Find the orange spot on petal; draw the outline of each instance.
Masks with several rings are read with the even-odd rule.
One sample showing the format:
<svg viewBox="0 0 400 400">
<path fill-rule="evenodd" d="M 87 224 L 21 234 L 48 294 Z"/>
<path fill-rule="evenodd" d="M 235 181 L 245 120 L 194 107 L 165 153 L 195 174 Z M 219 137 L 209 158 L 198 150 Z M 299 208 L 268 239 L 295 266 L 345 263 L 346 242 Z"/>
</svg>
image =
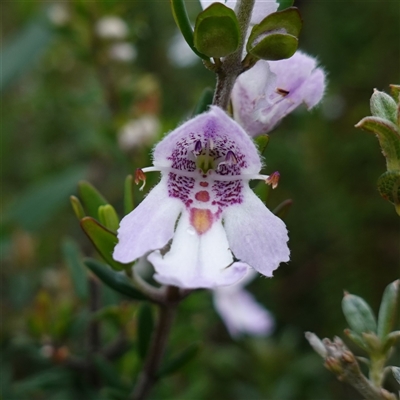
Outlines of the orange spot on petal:
<svg viewBox="0 0 400 400">
<path fill-rule="evenodd" d="M 211 228 L 213 221 L 213 217 L 212 212 L 208 209 L 204 209 L 192 208 L 190 211 L 190 219 L 191 225 L 195 228 L 196 232 L 200 235 L 206 232 Z"/>
<path fill-rule="evenodd" d="M 210 200 L 210 196 L 208 192 L 206 191 L 200 191 L 195 194 L 195 199 L 202 202 L 208 202 Z"/>
<path fill-rule="evenodd" d="M 209 183 L 208 185 L 208 182 L 200 182 L 200 186 L 204 187 L 208 187 Z"/>
</svg>

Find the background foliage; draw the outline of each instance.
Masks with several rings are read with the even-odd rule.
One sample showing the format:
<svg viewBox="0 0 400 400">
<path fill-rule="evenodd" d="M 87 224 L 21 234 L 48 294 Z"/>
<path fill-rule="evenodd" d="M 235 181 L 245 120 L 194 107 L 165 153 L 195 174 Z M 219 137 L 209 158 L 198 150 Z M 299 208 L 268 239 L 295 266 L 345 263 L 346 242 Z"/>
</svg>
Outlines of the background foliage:
<svg viewBox="0 0 400 400">
<path fill-rule="evenodd" d="M 177 32 L 167 1 L 74 1 L 63 3 L 13 1 L 2 3 L 2 139 L 1 146 L 3 207 L 1 240 L 2 280 L 1 384 L 4 399 L 40 399 L 117 398 L 141 367 L 135 344 L 137 305 L 101 285 L 101 311 L 89 316 L 87 273 L 76 254 L 93 255 L 93 250 L 72 213 L 67 200 L 81 178 L 91 181 L 123 215 L 122 201 L 124 176 L 150 163 L 151 146 L 165 133 L 191 114 L 203 88 L 214 86 L 214 76 L 197 61 L 172 52 Z M 197 291 L 182 304 L 172 336 L 169 355 L 197 340 L 203 344 L 197 360 L 159 384 L 153 398 L 196 399 L 355 399 L 357 395 L 325 371 L 302 336 L 307 329 L 325 337 L 340 334 L 346 325 L 339 306 L 344 288 L 363 297 L 377 310 L 384 287 L 399 276 L 399 222 L 390 204 L 381 199 L 376 190 L 376 180 L 386 167 L 375 136 L 354 128 L 354 124 L 369 113 L 369 101 L 373 87 L 388 91 L 388 85 L 400 81 L 400 11 L 398 1 L 342 2 L 338 1 L 296 1 L 305 22 L 299 48 L 317 57 L 328 73 L 329 85 L 323 105 L 310 114 L 303 109 L 286 118 L 272 135 L 266 155 L 268 171 L 281 171 L 280 187 L 269 198 L 271 208 L 290 197 L 294 204 L 286 219 L 290 234 L 291 262 L 278 268 L 273 279 L 259 279 L 250 286 L 257 299 L 275 315 L 278 327 L 272 337 L 265 339 L 246 338 L 233 342 L 213 309 L 210 293 Z M 95 379 L 78 373 L 64 364 L 70 354 L 86 357 L 90 348 L 85 333 L 94 320 L 101 323 L 102 343 L 109 343 L 123 329 L 131 343 L 127 352 L 113 363 L 100 359 Z M 137 58 L 127 62 L 113 60 L 108 56 L 113 40 L 100 38 L 94 33 L 97 21 L 108 14 L 120 17 L 129 25 L 128 41 L 136 47 Z M 150 114 L 161 122 L 155 138 L 129 150 L 119 145 L 117 134 L 128 121 Z M 187 4 L 193 17 L 201 10 L 198 3 L 190 0 Z M 64 22 L 54 5 L 66 9 Z M 136 191 L 137 203 L 143 194 Z"/>
</svg>

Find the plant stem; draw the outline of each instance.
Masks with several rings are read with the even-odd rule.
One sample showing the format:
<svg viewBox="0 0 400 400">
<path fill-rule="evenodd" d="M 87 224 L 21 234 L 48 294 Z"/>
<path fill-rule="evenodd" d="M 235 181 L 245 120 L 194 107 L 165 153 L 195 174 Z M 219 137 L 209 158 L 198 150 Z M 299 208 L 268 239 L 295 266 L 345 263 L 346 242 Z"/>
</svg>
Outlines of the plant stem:
<svg viewBox="0 0 400 400">
<path fill-rule="evenodd" d="M 152 338 L 152 340 L 149 351 L 146 357 L 143 368 L 140 374 L 135 388 L 128 399 L 133 400 L 142 400 L 147 397 L 158 378 L 157 374 L 164 354 L 170 332 L 176 312 L 178 302 L 173 299 L 180 295 L 176 287 L 169 286 L 167 289 L 167 298 L 170 302 L 159 305 L 159 316 L 157 326 Z"/>
<path fill-rule="evenodd" d="M 213 104 L 225 109 L 229 108 L 230 96 L 236 79 L 244 70 L 242 63 L 242 57 L 245 40 L 250 21 L 255 0 L 238 0 L 235 11 L 238 19 L 240 31 L 240 40 L 239 45 L 236 51 L 225 58 L 217 72 L 217 80 L 216 89 L 214 95 Z"/>
</svg>

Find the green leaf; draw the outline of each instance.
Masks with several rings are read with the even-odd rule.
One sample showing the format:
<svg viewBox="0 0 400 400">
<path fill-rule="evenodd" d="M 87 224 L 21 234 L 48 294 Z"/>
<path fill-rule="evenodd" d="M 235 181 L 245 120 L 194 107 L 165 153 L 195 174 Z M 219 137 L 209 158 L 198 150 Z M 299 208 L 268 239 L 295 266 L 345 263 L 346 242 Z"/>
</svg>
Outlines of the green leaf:
<svg viewBox="0 0 400 400">
<path fill-rule="evenodd" d="M 380 194 L 385 200 L 389 201 L 394 204 L 397 212 L 400 216 L 400 171 L 387 171 L 378 178 L 377 184 Z"/>
<path fill-rule="evenodd" d="M 80 223 L 82 228 L 97 250 L 107 263 L 114 269 L 119 270 L 123 270 L 131 264 L 126 264 L 120 263 L 114 260 L 112 256 L 114 248 L 117 243 L 117 235 L 106 228 L 93 218 L 89 217 L 84 217 Z"/>
<path fill-rule="evenodd" d="M 397 103 L 400 103 L 400 85 L 391 84 L 390 86 L 391 90 L 391 94 L 394 99 Z"/>
<path fill-rule="evenodd" d="M 385 157 L 388 171 L 395 170 L 400 170 L 400 134 L 396 125 L 391 122 L 378 117 L 364 117 L 359 123 L 354 126 L 374 133 L 377 135 L 383 154 Z"/>
<path fill-rule="evenodd" d="M 392 347 L 396 345 L 396 344 L 400 339 L 400 331 L 393 331 L 386 336 L 386 340 L 383 342 L 383 346 L 382 350 L 383 354 L 386 354 Z"/>
<path fill-rule="evenodd" d="M 345 329 L 344 332 L 355 344 L 365 351 L 369 350 L 368 349 L 368 347 L 364 341 L 363 337 L 358 334 L 355 332 L 349 329 Z"/>
<path fill-rule="evenodd" d="M 392 97 L 385 93 L 379 91 L 375 89 L 371 97 L 370 102 L 370 106 L 372 115 L 389 121 L 393 123 L 393 124 L 397 124 L 397 104 Z"/>
<path fill-rule="evenodd" d="M 392 373 L 394 377 L 400 386 L 400 367 L 393 366 L 391 367 Z"/>
<path fill-rule="evenodd" d="M 342 309 L 346 319 L 351 329 L 355 331 L 355 333 L 359 334 L 367 332 L 376 332 L 377 326 L 375 317 L 370 307 L 361 297 L 346 293 L 345 294 L 342 301 Z"/>
<path fill-rule="evenodd" d="M 88 289 L 87 276 L 86 271 L 81 260 L 81 256 L 78 245 L 71 239 L 65 239 L 62 244 L 62 249 L 65 260 L 71 276 L 72 281 L 76 294 L 80 299 L 85 300 L 88 298 Z"/>
<path fill-rule="evenodd" d="M 253 27 L 246 46 L 247 51 L 251 54 L 259 58 L 269 60 L 277 60 L 291 57 L 297 49 L 298 45 L 298 39 L 302 26 L 302 20 L 297 8 L 291 7 L 282 11 L 278 11 L 269 15 Z"/>
<path fill-rule="evenodd" d="M 134 191 L 133 189 L 134 179 L 132 175 L 128 175 L 125 180 L 124 187 L 124 209 L 125 215 L 129 214 L 134 208 Z"/>
<path fill-rule="evenodd" d="M 293 6 L 294 0 L 279 0 L 279 6 L 278 11 L 280 11 L 292 6 Z"/>
<path fill-rule="evenodd" d="M 70 202 L 74 212 L 76 216 L 79 221 L 86 216 L 82 205 L 79 199 L 75 196 L 70 196 Z"/>
<path fill-rule="evenodd" d="M 210 57 L 218 58 L 227 56 L 238 49 L 240 38 L 240 32 L 238 20 L 234 11 L 221 3 L 213 3 L 197 16 L 194 33 L 194 45 L 198 51 Z"/>
<path fill-rule="evenodd" d="M 98 211 L 100 206 L 108 204 L 108 202 L 102 195 L 93 185 L 86 181 L 80 181 L 78 184 L 78 191 L 83 204 L 86 210 L 88 215 L 94 218 L 99 218 Z"/>
<path fill-rule="evenodd" d="M 141 306 L 138 312 L 137 341 L 137 347 L 138 353 L 141 359 L 144 360 L 147 354 L 151 340 L 154 326 L 154 322 L 153 317 L 152 308 L 150 304 L 145 301 Z"/>
<path fill-rule="evenodd" d="M 113 364 L 107 360 L 102 356 L 98 354 L 94 354 L 94 363 L 98 372 L 102 379 L 105 384 L 115 388 L 121 389 L 125 389 L 127 388 L 122 381 L 119 372 Z"/>
<path fill-rule="evenodd" d="M 286 34 L 278 33 L 273 33 L 275 34 L 270 34 L 264 37 L 260 42 L 250 49 L 250 54 L 264 60 L 268 60 L 272 61 L 290 58 L 296 51 L 298 47 L 298 39 L 294 36 Z"/>
<path fill-rule="evenodd" d="M 254 140 L 259 151 L 261 155 L 265 155 L 264 154 L 268 146 L 270 139 L 269 135 L 267 134 L 262 134 L 258 136 L 254 139 Z"/>
<path fill-rule="evenodd" d="M 173 373 L 180 369 L 193 359 L 198 353 L 200 349 L 200 344 L 196 343 L 193 343 L 179 353 L 165 364 L 160 370 L 158 374 L 159 377 L 164 377 Z"/>
<path fill-rule="evenodd" d="M 100 206 L 98 211 L 99 217 L 99 219 L 102 225 L 103 225 L 108 229 L 113 232 L 117 232 L 119 225 L 119 218 L 113 206 L 109 204 L 102 206 Z"/>
<path fill-rule="evenodd" d="M 183 0 L 170 0 L 172 9 L 173 16 L 178 27 L 187 43 L 196 55 L 206 60 L 209 60 L 209 57 L 201 53 L 195 48 L 194 43 L 194 36 L 190 21 L 187 14 L 185 5 Z"/>
<path fill-rule="evenodd" d="M 379 338 L 383 341 L 388 334 L 394 329 L 395 322 L 398 315 L 397 311 L 400 297 L 399 293 L 400 291 L 400 280 L 396 280 L 390 284 L 386 287 L 383 295 L 379 311 L 378 318 L 378 326 L 377 330 Z"/>
<path fill-rule="evenodd" d="M 196 106 L 193 113 L 193 117 L 206 111 L 212 103 L 214 94 L 214 90 L 210 88 L 205 88 L 202 93 Z"/>
<path fill-rule="evenodd" d="M 3 215 L 3 224 L 16 224 L 27 230 L 32 231 L 42 228 L 45 224 L 50 222 L 61 208 L 67 204 L 70 193 L 74 191 L 76 187 L 76 182 L 84 176 L 86 168 L 81 166 L 77 167 L 75 166 L 50 177 L 38 183 L 34 184 L 20 195 Z"/>
<path fill-rule="evenodd" d="M 3 43 L 1 54 L 0 56 L 2 61 L 1 65 L 0 84 L 0 92 L 5 89 L 24 73 L 35 65 L 35 61 L 50 44 L 54 34 L 53 30 L 45 15 L 33 20 L 24 28 L 15 35 L 14 38 Z"/>
<path fill-rule="evenodd" d="M 274 214 L 280 218 L 283 219 L 285 218 L 290 209 L 293 204 L 293 200 L 289 199 L 287 199 L 279 204 L 273 211 Z"/>
<path fill-rule="evenodd" d="M 85 259 L 84 264 L 104 283 L 111 288 L 120 293 L 126 296 L 136 300 L 144 300 L 147 298 L 134 287 L 129 279 L 122 273 L 117 272 L 102 264 L 96 260 L 92 259 Z"/>
</svg>

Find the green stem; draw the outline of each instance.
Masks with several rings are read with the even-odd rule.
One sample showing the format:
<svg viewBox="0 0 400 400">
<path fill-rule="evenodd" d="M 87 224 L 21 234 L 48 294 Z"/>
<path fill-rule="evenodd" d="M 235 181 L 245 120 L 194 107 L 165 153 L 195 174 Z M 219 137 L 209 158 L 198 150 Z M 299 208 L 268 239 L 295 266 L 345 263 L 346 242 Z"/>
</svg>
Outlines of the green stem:
<svg viewBox="0 0 400 400">
<path fill-rule="evenodd" d="M 134 390 L 129 397 L 130 400 L 143 400 L 148 396 L 152 388 L 158 379 L 158 373 L 168 340 L 169 335 L 176 312 L 177 305 L 179 300 L 179 289 L 171 286 L 167 287 L 167 299 L 168 303 L 159 306 L 159 317 L 156 329 L 153 335 L 149 351 L 146 357 L 143 368 L 139 376 L 138 381 Z"/>
<path fill-rule="evenodd" d="M 237 78 L 244 70 L 242 64 L 242 57 L 245 40 L 250 22 L 255 0 L 238 0 L 235 11 L 238 19 L 240 31 L 240 40 L 238 48 L 235 52 L 223 59 L 222 64 L 217 71 L 217 82 L 213 102 L 213 104 L 218 106 L 225 110 L 228 109 L 231 93 L 235 82 Z"/>
</svg>

